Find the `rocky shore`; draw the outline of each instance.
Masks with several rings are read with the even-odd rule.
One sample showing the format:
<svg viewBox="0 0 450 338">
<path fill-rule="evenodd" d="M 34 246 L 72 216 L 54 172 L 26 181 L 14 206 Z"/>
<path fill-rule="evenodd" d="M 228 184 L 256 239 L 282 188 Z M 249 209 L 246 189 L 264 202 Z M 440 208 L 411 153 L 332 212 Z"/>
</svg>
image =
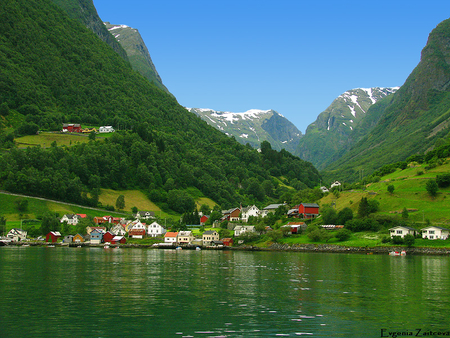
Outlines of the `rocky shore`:
<svg viewBox="0 0 450 338">
<path fill-rule="evenodd" d="M 270 247 L 264 248 L 253 246 L 225 247 L 213 247 L 201 248 L 204 250 L 226 250 L 249 251 L 280 251 L 303 252 L 345 253 L 372 254 L 388 254 L 393 251 L 406 251 L 407 255 L 450 255 L 450 248 L 422 247 L 413 247 L 409 248 L 397 246 L 371 247 L 352 247 L 329 244 L 295 244 L 293 245 L 274 243 Z M 103 248 L 104 244 L 92 245 L 84 243 L 78 244 L 69 244 L 38 242 L 13 242 L 8 244 L 10 246 L 36 246 L 77 247 L 94 247 Z M 157 249 L 159 248 L 146 244 L 123 244 L 121 245 L 110 245 L 110 248 L 120 247 L 121 248 L 134 248 Z M 162 247 L 159 249 L 175 249 L 175 247 Z M 196 245 L 191 247 L 186 247 L 183 249 L 195 249 Z"/>
</svg>

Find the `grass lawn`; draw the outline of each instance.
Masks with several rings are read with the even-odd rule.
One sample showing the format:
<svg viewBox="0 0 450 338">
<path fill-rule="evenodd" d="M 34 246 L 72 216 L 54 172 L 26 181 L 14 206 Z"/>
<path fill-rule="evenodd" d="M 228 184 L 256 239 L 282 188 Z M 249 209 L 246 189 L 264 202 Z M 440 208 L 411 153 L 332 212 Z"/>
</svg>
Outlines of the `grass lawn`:
<svg viewBox="0 0 450 338">
<path fill-rule="evenodd" d="M 107 189 L 101 189 L 99 200 L 104 206 L 108 205 L 115 206 L 117 198 L 121 195 L 124 195 L 125 199 L 125 211 L 131 212 L 133 207 L 137 207 L 141 211 L 153 211 L 158 214 L 161 210 L 157 205 L 150 201 L 144 193 L 138 190 L 125 190 L 123 191 Z"/>
<path fill-rule="evenodd" d="M 64 145 L 67 146 L 75 145 L 77 143 L 84 143 L 89 142 L 88 135 L 80 134 L 68 134 L 58 133 L 42 132 L 38 135 L 30 135 L 17 138 L 14 140 L 19 148 L 25 148 L 29 146 L 33 146 L 50 147 L 53 142 L 56 142 L 58 146 Z"/>
</svg>

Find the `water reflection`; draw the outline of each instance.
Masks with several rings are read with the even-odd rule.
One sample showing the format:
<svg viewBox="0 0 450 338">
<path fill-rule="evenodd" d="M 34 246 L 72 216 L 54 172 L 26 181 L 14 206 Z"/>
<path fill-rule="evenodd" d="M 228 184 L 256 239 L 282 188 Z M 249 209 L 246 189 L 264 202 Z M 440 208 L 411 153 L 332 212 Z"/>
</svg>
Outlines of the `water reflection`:
<svg viewBox="0 0 450 338">
<path fill-rule="evenodd" d="M 207 337 L 224 336 L 228 337 L 301 336 L 344 337 L 379 336 L 380 328 L 445 328 L 450 307 L 448 257 L 407 256 L 397 257 L 369 255 L 262 252 L 207 251 L 81 248 L 0 248 L 0 316 L 3 329 L 1 337 L 17 336 L 17 318 L 25 319 L 26 325 L 20 328 L 23 335 L 48 336 L 48 327 L 53 327 L 52 336 L 63 337 L 71 330 L 84 337 L 131 337 L 140 336 L 163 337 Z"/>
</svg>

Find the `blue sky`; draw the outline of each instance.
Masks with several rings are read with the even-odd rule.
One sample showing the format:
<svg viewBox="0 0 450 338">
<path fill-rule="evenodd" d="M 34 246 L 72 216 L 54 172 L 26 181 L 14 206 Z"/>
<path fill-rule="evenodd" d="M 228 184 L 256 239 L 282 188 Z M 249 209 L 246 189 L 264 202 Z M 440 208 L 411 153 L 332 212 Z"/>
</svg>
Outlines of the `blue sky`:
<svg viewBox="0 0 450 338">
<path fill-rule="evenodd" d="M 114 24 L 124 24 L 139 30 L 150 52 L 153 61 L 165 85 L 182 106 L 237 112 L 242 112 L 252 109 L 274 109 L 291 121 L 303 132 L 334 99 L 347 90 L 357 88 L 401 86 L 420 60 L 421 50 L 426 44 L 429 33 L 442 21 L 450 17 L 450 0 L 432 0 L 424 1 L 384 0 L 372 1 L 234 0 L 157 0 L 93 0 L 101 19 Z"/>
</svg>

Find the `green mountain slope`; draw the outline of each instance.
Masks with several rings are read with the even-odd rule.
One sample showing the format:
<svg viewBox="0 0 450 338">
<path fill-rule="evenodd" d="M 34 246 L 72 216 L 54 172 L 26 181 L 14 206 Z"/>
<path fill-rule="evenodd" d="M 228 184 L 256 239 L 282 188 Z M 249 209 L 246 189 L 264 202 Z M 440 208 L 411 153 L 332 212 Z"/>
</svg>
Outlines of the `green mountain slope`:
<svg viewBox="0 0 450 338">
<path fill-rule="evenodd" d="M 223 112 L 209 109 L 191 108 L 186 108 L 191 112 L 196 114 L 209 124 L 229 136 L 233 136 L 239 142 L 243 144 L 249 144 L 254 148 L 259 149 L 263 141 L 268 141 L 275 150 L 285 149 L 290 152 L 293 153 L 302 135 L 300 131 L 286 118 L 275 111 L 271 110 L 261 110 L 253 109 L 243 113 Z"/>
<path fill-rule="evenodd" d="M 389 103 L 384 102 L 385 107 L 381 107 L 382 112 L 378 122 L 372 130 L 344 156 L 325 168 L 325 175 L 331 179 L 338 178 L 346 180 L 354 180 L 358 178 L 361 170 L 368 174 L 385 164 L 403 160 L 411 155 L 422 153 L 432 148 L 437 139 L 447 135 L 450 121 L 450 20 L 446 20 L 441 23 L 431 32 L 426 47 L 422 50 L 421 61 L 408 78 L 405 83 L 392 97 Z M 371 109 L 381 109 L 376 103 Z"/>
<path fill-rule="evenodd" d="M 286 188 L 281 187 L 273 177 L 278 176 L 285 185 L 291 180 L 304 187 L 314 187 L 320 179 L 318 172 L 311 164 L 284 152 L 278 152 L 267 147 L 261 153 L 242 145 L 213 128 L 178 104 L 174 98 L 131 69 L 130 65 L 90 30 L 73 20 L 49 0 L 7 0 L 0 2 L 0 109 L 2 125 L 20 134 L 34 126 L 42 130 L 59 130 L 62 124 L 67 122 L 97 125 L 111 125 L 128 131 L 116 133 L 103 141 L 93 141 L 68 147 L 30 147 L 25 150 L 15 149 L 2 153 L 0 160 L 0 187 L 6 190 L 70 201 L 97 204 L 99 188 L 128 189 L 141 189 L 164 208 L 179 211 L 191 208 L 188 191 L 211 198 L 225 207 L 247 202 L 273 200 L 278 198 Z M 6 133 L 0 129 L 0 141 Z"/>
<path fill-rule="evenodd" d="M 132 67 L 162 90 L 168 92 L 168 89 L 164 86 L 155 66 L 152 61 L 150 54 L 138 30 L 125 25 L 113 25 L 106 21 L 105 25 L 108 30 L 120 44 L 126 52 L 129 60 Z"/>
<path fill-rule="evenodd" d="M 82 23 L 91 30 L 103 41 L 109 45 L 123 58 L 127 61 L 127 53 L 117 41 L 111 36 L 98 15 L 92 0 L 51 0 L 61 8 L 72 18 Z"/>
<path fill-rule="evenodd" d="M 294 153 L 303 159 L 310 161 L 319 169 L 322 169 L 329 164 L 343 156 L 351 147 L 355 143 L 370 130 L 371 130 L 379 117 L 377 110 L 372 110 L 370 114 L 368 112 L 370 107 L 381 99 L 394 93 L 398 88 L 377 88 L 360 88 L 347 91 L 334 100 L 330 106 L 318 116 L 317 120 L 308 126 L 305 135 L 301 139 Z"/>
</svg>

